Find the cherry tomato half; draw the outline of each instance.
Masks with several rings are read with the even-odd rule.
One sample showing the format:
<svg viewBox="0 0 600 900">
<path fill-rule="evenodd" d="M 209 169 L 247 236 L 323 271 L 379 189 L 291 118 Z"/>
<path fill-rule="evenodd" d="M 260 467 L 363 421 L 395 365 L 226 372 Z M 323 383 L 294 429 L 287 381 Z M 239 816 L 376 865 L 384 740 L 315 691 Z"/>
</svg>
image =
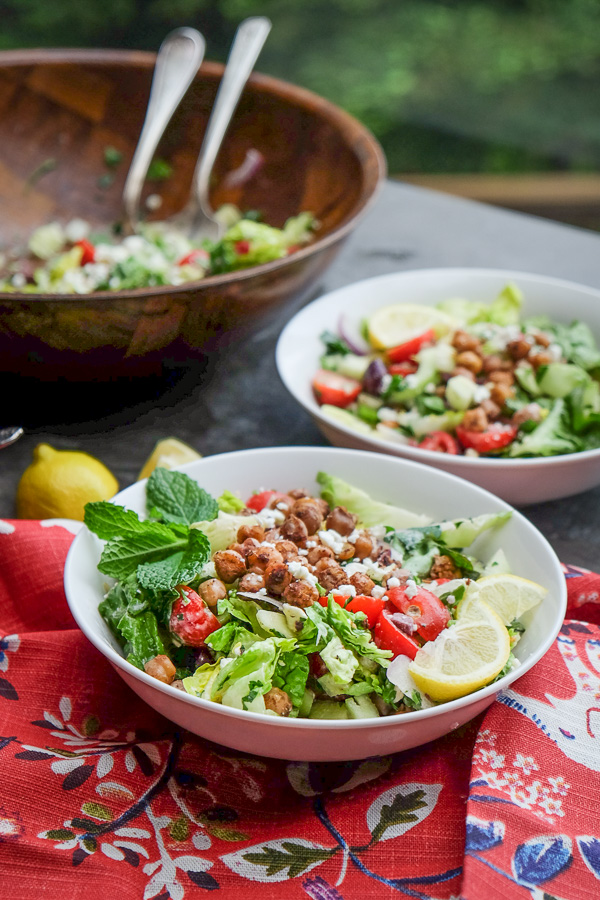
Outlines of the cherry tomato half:
<svg viewBox="0 0 600 900">
<path fill-rule="evenodd" d="M 272 490 L 266 490 L 254 495 L 250 497 L 246 503 L 246 507 L 258 512 L 262 511 L 266 507 L 274 500 L 290 503 L 290 499 L 287 494 Z"/>
<path fill-rule="evenodd" d="M 389 650 L 393 653 L 393 658 L 400 655 L 405 655 L 414 660 L 420 645 L 411 637 L 400 630 L 394 623 L 390 617 L 390 613 L 384 609 L 381 614 L 375 626 L 373 637 L 374 643 L 381 649 Z"/>
<path fill-rule="evenodd" d="M 320 369 L 315 375 L 312 383 L 315 394 L 319 403 L 341 407 L 345 407 L 355 400 L 363 388 L 360 382 L 329 370 Z"/>
<path fill-rule="evenodd" d="M 237 254 L 241 255 L 245 255 L 249 253 L 250 249 L 250 242 L 247 240 L 238 240 L 234 245 L 235 250 Z"/>
<path fill-rule="evenodd" d="M 415 374 L 418 368 L 417 364 L 409 360 L 408 361 L 399 363 L 393 363 L 388 366 L 388 373 L 391 375 L 398 375 L 405 377 L 410 374 Z"/>
<path fill-rule="evenodd" d="M 446 432 L 437 430 L 430 433 L 423 438 L 418 445 L 422 449 L 455 455 L 459 454 L 460 448 L 457 440 L 451 435 Z"/>
<path fill-rule="evenodd" d="M 74 246 L 81 247 L 82 253 L 80 264 L 82 266 L 95 260 L 95 247 L 90 241 L 83 239 L 75 242 Z"/>
<path fill-rule="evenodd" d="M 365 595 L 359 595 L 352 597 L 334 591 L 333 598 L 338 604 L 353 613 L 363 612 L 367 617 L 369 628 L 374 628 L 385 604 L 384 600 Z M 319 603 L 326 608 L 328 604 L 328 596 L 319 597 Z"/>
<path fill-rule="evenodd" d="M 427 331 L 401 344 L 386 350 L 388 359 L 392 363 L 398 363 L 408 360 L 418 352 L 424 344 L 434 342 L 435 340 L 435 334 L 432 329 L 428 329 Z"/>
<path fill-rule="evenodd" d="M 201 598 L 194 590 L 186 586 L 181 585 L 177 587 L 179 595 L 173 604 L 169 625 L 171 632 L 176 635 L 184 645 L 197 647 L 203 645 L 208 635 L 221 627 L 220 623 Z"/>
<path fill-rule="evenodd" d="M 406 588 L 401 586 L 388 589 L 387 596 L 397 609 L 404 614 L 412 617 L 417 627 L 417 634 L 426 641 L 434 640 L 446 626 L 450 618 L 450 613 L 438 597 L 430 591 L 419 585 L 414 596 L 409 597 L 406 592 Z"/>
<path fill-rule="evenodd" d="M 482 432 L 470 431 L 459 425 L 456 428 L 456 434 L 460 442 L 464 448 L 470 448 L 481 454 L 489 453 L 504 448 L 514 441 L 518 431 L 517 426 L 506 424 L 496 423 L 492 423 L 487 430 Z"/>
</svg>

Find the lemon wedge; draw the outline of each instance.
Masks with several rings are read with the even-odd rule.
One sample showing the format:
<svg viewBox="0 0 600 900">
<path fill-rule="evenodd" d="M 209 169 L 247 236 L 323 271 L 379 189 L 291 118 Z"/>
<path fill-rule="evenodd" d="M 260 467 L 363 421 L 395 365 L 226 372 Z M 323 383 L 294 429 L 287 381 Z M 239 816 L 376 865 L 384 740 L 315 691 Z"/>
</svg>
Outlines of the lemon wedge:
<svg viewBox="0 0 600 900">
<path fill-rule="evenodd" d="M 471 617 L 477 617 L 479 604 L 483 602 L 497 614 L 506 627 L 515 620 L 519 620 L 525 613 L 539 605 L 547 593 L 547 589 L 541 585 L 524 578 L 511 574 L 495 574 L 478 579 L 470 583 L 457 607 L 456 618 L 460 621 L 466 621 Z"/>
<path fill-rule="evenodd" d="M 428 695 L 434 701 L 443 702 L 459 698 L 479 689 L 490 683 L 502 670 L 508 661 L 511 649 L 509 633 L 499 616 L 483 601 L 478 601 L 478 613 L 443 630 L 434 641 L 428 643 L 418 651 L 408 670 L 420 691 Z"/>
<path fill-rule="evenodd" d="M 96 458 L 84 452 L 69 450 L 58 450 L 42 442 L 33 450 L 33 460 L 23 473 L 18 484 L 16 497 L 17 517 L 23 519 L 64 518 L 83 521 L 85 503 L 110 499 L 118 490 L 118 482 L 108 468 Z"/>
<path fill-rule="evenodd" d="M 202 458 L 200 454 L 190 446 L 176 438 L 170 437 L 159 441 L 139 473 L 137 480 L 145 479 L 158 467 L 172 469 L 178 466 Z"/>
<path fill-rule="evenodd" d="M 430 306 L 406 303 L 383 307 L 376 311 L 370 318 L 368 322 L 368 334 L 370 342 L 374 348 L 384 350 L 404 343 L 433 328 L 437 339 L 456 327 L 457 323 L 452 317 Z"/>
</svg>

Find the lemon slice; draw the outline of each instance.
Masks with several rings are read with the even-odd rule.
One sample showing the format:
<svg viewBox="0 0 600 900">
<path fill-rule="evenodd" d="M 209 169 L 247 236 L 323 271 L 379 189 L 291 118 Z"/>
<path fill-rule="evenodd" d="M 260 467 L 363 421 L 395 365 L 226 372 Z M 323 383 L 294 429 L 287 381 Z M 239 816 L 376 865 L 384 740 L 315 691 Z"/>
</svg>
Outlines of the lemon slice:
<svg viewBox="0 0 600 900">
<path fill-rule="evenodd" d="M 404 343 L 422 334 L 430 329 L 434 330 L 436 337 L 440 337 L 456 327 L 457 323 L 452 317 L 432 307 L 417 304 L 404 303 L 383 307 L 376 311 L 370 318 L 368 322 L 368 331 L 369 339 L 373 347 L 377 349 L 387 349 Z"/>
<path fill-rule="evenodd" d="M 487 604 L 499 617 L 506 626 L 510 625 L 514 620 L 519 620 L 523 614 L 537 606 L 543 600 L 547 593 L 547 589 L 541 585 L 524 578 L 510 574 L 494 574 L 470 583 L 457 607 L 456 618 L 461 621 L 467 621 L 470 617 L 477 616 L 480 602 Z"/>
<path fill-rule="evenodd" d="M 479 689 L 490 683 L 502 670 L 507 663 L 511 650 L 509 633 L 499 617 L 484 601 L 478 601 L 478 613 L 464 622 L 459 621 L 442 631 L 435 641 L 429 643 L 419 650 L 408 668 L 418 688 L 433 700 L 440 702 L 456 699 Z"/>
<path fill-rule="evenodd" d="M 202 458 L 200 454 L 190 446 L 175 438 L 171 437 L 162 440 L 157 443 L 152 453 L 145 463 L 138 476 L 138 481 L 147 477 L 158 467 L 172 469 L 182 464 Z"/>
</svg>

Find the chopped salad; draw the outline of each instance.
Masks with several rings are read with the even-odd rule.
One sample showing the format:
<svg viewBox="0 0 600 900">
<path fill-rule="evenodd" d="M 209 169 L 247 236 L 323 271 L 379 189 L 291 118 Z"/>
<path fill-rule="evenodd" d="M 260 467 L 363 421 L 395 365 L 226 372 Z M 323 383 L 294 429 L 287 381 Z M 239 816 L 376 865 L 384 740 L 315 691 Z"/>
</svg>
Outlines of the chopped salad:
<svg viewBox="0 0 600 900">
<path fill-rule="evenodd" d="M 35 229 L 25 247 L 15 247 L 0 255 L 0 290 L 9 292 L 86 294 L 98 291 L 119 291 L 166 285 L 179 285 L 200 280 L 207 276 L 239 270 L 286 257 L 313 239 L 318 224 L 311 213 L 305 212 L 287 220 L 282 229 L 257 221 L 257 216 L 249 213 L 244 217 L 233 205 L 220 208 L 218 215 L 227 229 L 219 241 L 192 241 L 182 232 L 163 222 L 143 223 L 136 234 L 124 237 L 114 231 L 96 232 L 85 220 L 75 219 L 64 226 L 56 221 Z"/>
<path fill-rule="evenodd" d="M 158 467 L 146 484 L 147 518 L 106 501 L 87 504 L 85 525 L 104 542 L 98 570 L 112 579 L 99 610 L 120 643 L 127 661 L 160 681 L 193 696 L 238 709 L 279 716 L 337 719 L 373 718 L 417 710 L 469 692 L 499 678 L 517 664 L 511 652 L 524 627 L 519 621 L 501 622 L 516 611 L 493 613 L 487 603 L 479 603 L 478 584 L 508 575 L 508 561 L 500 550 L 484 564 L 469 548 L 483 531 L 502 528 L 511 511 L 431 524 L 429 517 L 371 499 L 367 493 L 330 474 L 318 473 L 319 496 L 297 487 L 284 492 L 261 489 L 244 501 L 228 490 L 216 500 L 186 474 Z M 470 654 L 467 675 L 437 689 L 430 668 L 459 645 L 462 659 Z"/>
<path fill-rule="evenodd" d="M 588 325 L 578 320 L 567 325 L 543 316 L 522 316 L 522 293 L 510 283 L 491 304 L 452 298 L 429 307 L 406 303 L 382 308 L 364 321 L 358 341 L 326 331 L 322 335 L 324 351 L 311 385 L 324 414 L 362 433 L 436 452 L 475 457 L 517 458 L 562 455 L 600 447 L 600 349 Z"/>
</svg>

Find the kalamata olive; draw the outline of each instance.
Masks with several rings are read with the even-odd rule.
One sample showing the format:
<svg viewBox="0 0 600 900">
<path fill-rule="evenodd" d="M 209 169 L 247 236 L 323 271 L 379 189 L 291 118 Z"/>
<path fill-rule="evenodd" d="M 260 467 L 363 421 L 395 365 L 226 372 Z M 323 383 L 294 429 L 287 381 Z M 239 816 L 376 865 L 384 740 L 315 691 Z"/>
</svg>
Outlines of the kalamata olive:
<svg viewBox="0 0 600 900">
<path fill-rule="evenodd" d="M 381 394 L 382 388 L 383 378 L 388 373 L 385 365 L 381 359 L 377 358 L 370 363 L 365 372 L 362 380 L 362 384 L 365 391 L 370 394 L 377 395 Z"/>
</svg>

